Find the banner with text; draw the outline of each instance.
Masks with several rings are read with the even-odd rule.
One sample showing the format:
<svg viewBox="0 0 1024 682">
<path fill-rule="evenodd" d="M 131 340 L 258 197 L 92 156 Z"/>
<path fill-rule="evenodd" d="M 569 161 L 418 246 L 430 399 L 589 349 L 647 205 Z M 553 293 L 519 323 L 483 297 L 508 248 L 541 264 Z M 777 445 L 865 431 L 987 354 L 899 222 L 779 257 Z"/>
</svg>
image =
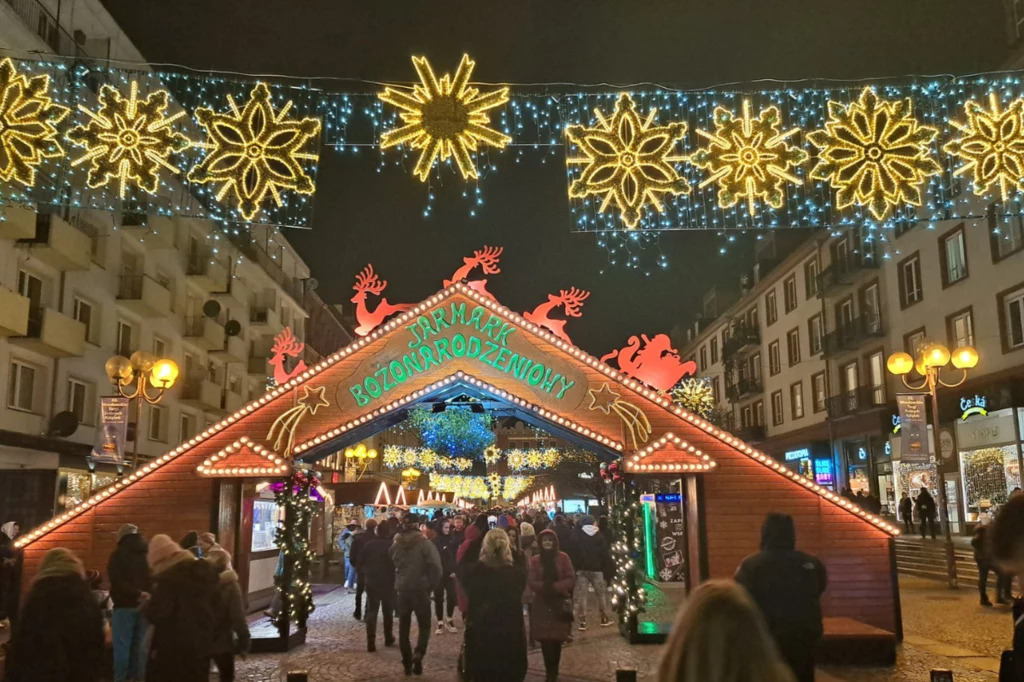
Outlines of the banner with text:
<svg viewBox="0 0 1024 682">
<path fill-rule="evenodd" d="M 129 413 L 129 399 L 118 396 L 105 396 L 100 398 L 101 406 L 101 420 L 100 427 L 97 431 L 97 441 L 91 455 L 92 461 L 96 463 L 109 463 L 119 465 L 123 464 Z"/>
<path fill-rule="evenodd" d="M 901 452 L 901 461 L 908 463 L 930 463 L 930 456 L 927 443 L 927 426 L 925 402 L 925 396 L 921 394 L 898 394 L 897 401 L 900 416 Z"/>
</svg>

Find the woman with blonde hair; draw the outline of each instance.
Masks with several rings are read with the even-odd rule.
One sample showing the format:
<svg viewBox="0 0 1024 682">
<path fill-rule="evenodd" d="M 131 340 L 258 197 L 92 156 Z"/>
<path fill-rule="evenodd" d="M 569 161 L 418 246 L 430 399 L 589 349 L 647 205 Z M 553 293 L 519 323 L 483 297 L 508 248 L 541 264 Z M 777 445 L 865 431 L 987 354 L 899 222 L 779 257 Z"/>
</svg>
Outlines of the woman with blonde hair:
<svg viewBox="0 0 1024 682">
<path fill-rule="evenodd" d="M 671 636 L 659 667 L 658 682 L 793 682 L 792 674 L 780 656 L 759 611 L 743 587 L 732 581 L 715 580 L 704 583 L 694 591 L 674 623 Z"/>
<path fill-rule="evenodd" d="M 522 596 L 527 581 L 524 565 L 513 561 L 512 550 L 508 534 L 503 529 L 492 529 L 484 536 L 478 562 L 468 565 L 461 580 L 466 589 L 468 600 L 467 622 L 465 640 L 465 665 L 468 680 L 482 682 L 520 682 L 525 678 L 527 670 L 526 638 L 522 613 Z"/>
</svg>

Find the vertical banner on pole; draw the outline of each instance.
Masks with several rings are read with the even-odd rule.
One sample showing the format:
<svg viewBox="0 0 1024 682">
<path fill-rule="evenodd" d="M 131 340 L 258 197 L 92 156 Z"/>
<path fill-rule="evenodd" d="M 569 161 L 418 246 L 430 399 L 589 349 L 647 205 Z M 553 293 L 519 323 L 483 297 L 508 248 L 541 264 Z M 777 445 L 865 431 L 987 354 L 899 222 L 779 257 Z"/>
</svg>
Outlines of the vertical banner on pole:
<svg viewBox="0 0 1024 682">
<path fill-rule="evenodd" d="M 129 399 L 119 396 L 105 396 L 100 398 L 101 408 L 100 427 L 97 431 L 97 440 L 91 454 L 92 461 L 120 465 L 124 464 L 124 454 L 129 414 Z"/>
<path fill-rule="evenodd" d="M 900 418 L 901 450 L 901 460 L 908 463 L 922 463 L 926 464 L 930 462 L 925 403 L 925 396 L 921 394 L 898 394 L 897 401 Z"/>
</svg>

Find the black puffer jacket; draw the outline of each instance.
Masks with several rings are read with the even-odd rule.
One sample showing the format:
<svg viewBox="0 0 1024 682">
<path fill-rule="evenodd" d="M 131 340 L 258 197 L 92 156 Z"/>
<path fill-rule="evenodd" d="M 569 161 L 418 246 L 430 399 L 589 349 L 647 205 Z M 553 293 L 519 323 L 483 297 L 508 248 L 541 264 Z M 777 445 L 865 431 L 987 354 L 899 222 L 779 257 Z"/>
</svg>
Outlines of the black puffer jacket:
<svg viewBox="0 0 1024 682">
<path fill-rule="evenodd" d="M 395 566 L 395 587 L 398 592 L 411 591 L 432 591 L 439 583 L 442 570 L 440 557 L 436 548 L 418 529 L 413 528 L 401 532 L 397 535 L 389 552 L 391 559 Z"/>
<path fill-rule="evenodd" d="M 153 626 L 152 642 L 146 677 L 147 682 L 208 682 L 209 666 L 215 631 L 218 576 L 210 564 L 190 556 L 155 575 L 152 597 L 143 607 L 143 613 Z"/>
<path fill-rule="evenodd" d="M 392 542 L 390 536 L 385 535 L 376 537 L 361 549 L 356 570 L 364 575 L 366 589 L 377 594 L 389 593 L 394 590 L 395 582 L 395 567 L 391 559 L 389 552 Z"/>
<path fill-rule="evenodd" d="M 440 555 L 442 569 L 441 576 L 442 581 L 455 573 L 456 569 L 456 556 L 461 541 L 450 531 L 448 535 L 438 534 L 433 541 Z"/>
<path fill-rule="evenodd" d="M 575 533 L 575 541 L 576 558 L 574 562 L 574 567 L 577 571 L 598 572 L 604 572 L 611 562 L 610 550 L 607 541 L 595 524 L 579 527 Z"/>
<path fill-rule="evenodd" d="M 6 682 L 97 682 L 101 675 L 104 642 L 102 614 L 84 579 L 77 575 L 61 575 L 38 580 L 32 587 L 22 608 L 18 625 L 14 632 L 6 664 Z"/>
<path fill-rule="evenodd" d="M 142 536 L 134 533 L 123 536 L 108 561 L 107 571 L 110 583 L 110 596 L 115 608 L 135 608 L 139 606 L 141 593 L 151 591 L 150 571 L 147 562 L 147 543 Z"/>
</svg>

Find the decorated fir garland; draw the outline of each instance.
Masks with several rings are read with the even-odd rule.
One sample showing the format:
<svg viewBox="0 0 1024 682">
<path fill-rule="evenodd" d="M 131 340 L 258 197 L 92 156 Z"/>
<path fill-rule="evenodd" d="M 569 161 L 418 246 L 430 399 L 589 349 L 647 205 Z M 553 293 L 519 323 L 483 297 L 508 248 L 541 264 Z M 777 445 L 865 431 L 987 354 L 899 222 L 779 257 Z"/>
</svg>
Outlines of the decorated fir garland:
<svg viewBox="0 0 1024 682">
<path fill-rule="evenodd" d="M 612 605 L 618 613 L 621 625 L 627 629 L 635 629 L 635 624 L 639 614 L 645 611 L 646 592 L 643 588 L 644 579 L 641 566 L 643 550 L 642 539 L 643 518 L 641 504 L 632 483 L 625 482 L 617 485 L 615 500 L 611 510 L 612 531 L 616 539 L 612 546 L 612 554 L 615 565 L 615 574 L 613 581 Z"/>
<path fill-rule="evenodd" d="M 275 544 L 284 554 L 283 569 L 280 575 L 275 576 L 275 588 L 280 599 L 280 608 L 273 622 L 282 631 L 288 623 L 294 623 L 304 629 L 309 616 L 315 610 L 312 589 L 309 579 L 311 564 L 314 557 L 308 538 L 311 518 L 316 506 L 316 492 L 319 482 L 313 475 L 300 470 L 295 472 L 289 479 L 274 484 L 275 501 L 284 511 L 284 524 L 278 527 L 275 536 Z"/>
</svg>

